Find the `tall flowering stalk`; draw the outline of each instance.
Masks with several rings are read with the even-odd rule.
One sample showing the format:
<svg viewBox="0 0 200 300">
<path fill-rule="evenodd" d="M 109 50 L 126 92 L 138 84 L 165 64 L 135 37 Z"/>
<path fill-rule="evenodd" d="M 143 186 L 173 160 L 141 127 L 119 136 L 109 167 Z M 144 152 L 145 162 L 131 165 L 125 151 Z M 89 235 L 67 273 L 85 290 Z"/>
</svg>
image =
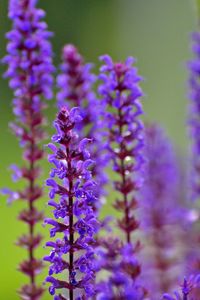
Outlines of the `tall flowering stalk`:
<svg viewBox="0 0 200 300">
<path fill-rule="evenodd" d="M 82 137 L 86 136 L 94 141 L 91 148 L 92 157 L 96 162 L 93 172 L 97 183 L 96 191 L 99 197 L 104 194 L 104 185 L 106 184 L 107 180 L 104 170 L 107 160 L 104 152 L 103 133 L 102 129 L 103 127 L 100 116 L 102 113 L 102 106 L 100 102 L 93 91 L 93 86 L 96 80 L 95 76 L 91 72 L 92 64 L 89 63 L 85 64 L 83 58 L 79 53 L 75 46 L 68 44 L 63 47 L 62 54 L 62 63 L 60 67 L 60 73 L 57 77 L 57 84 L 58 88 L 57 99 L 58 107 L 66 106 L 70 108 L 75 107 L 81 107 L 82 122 L 77 126 L 78 134 Z"/>
<path fill-rule="evenodd" d="M 93 194 L 94 181 L 92 180 L 90 168 L 93 163 L 90 157 L 90 154 L 86 147 L 90 140 L 86 138 L 80 140 L 76 132 L 75 127 L 82 119 L 78 112 L 77 108 L 73 108 L 69 112 L 66 108 L 62 108 L 55 121 L 55 126 L 57 133 L 52 138 L 53 144 L 49 144 L 49 148 L 54 152 L 49 156 L 49 160 L 54 166 L 50 174 L 51 178 L 47 180 L 46 184 L 51 189 L 49 194 L 50 200 L 48 204 L 53 208 L 54 219 L 46 219 L 46 223 L 52 226 L 49 234 L 52 238 L 59 233 L 59 238 L 54 241 L 47 242 L 46 246 L 52 248 L 50 255 L 45 257 L 45 260 L 50 262 L 49 275 L 46 280 L 51 283 L 49 290 L 51 295 L 55 294 L 57 290 L 63 290 L 63 294 L 56 295 L 54 299 L 65 299 L 76 300 L 87 299 L 94 294 L 94 288 L 93 283 L 94 279 L 93 260 L 94 253 L 93 249 L 94 239 L 93 237 L 97 230 L 98 224 L 92 207 L 96 200 Z M 56 277 L 59 272 L 63 274 L 63 281 Z M 58 195 L 60 200 L 57 202 L 53 199 Z M 57 143 L 58 147 L 54 144 Z"/>
<path fill-rule="evenodd" d="M 6 36 L 9 41 L 7 48 L 8 54 L 2 61 L 9 66 L 4 76 L 10 78 L 9 86 L 14 92 L 13 111 L 17 120 L 10 125 L 14 133 L 18 138 L 23 149 L 23 158 L 26 162 L 23 167 L 11 166 L 14 181 L 22 178 L 26 180 L 27 184 L 24 190 L 18 191 L 11 191 L 8 189 L 4 189 L 3 193 L 8 194 L 10 201 L 20 199 L 26 202 L 27 208 L 21 211 L 19 215 L 19 219 L 28 225 L 28 233 L 19 238 L 17 244 L 27 250 L 29 257 L 20 264 L 19 270 L 29 277 L 29 283 L 23 286 L 19 292 L 21 299 L 32 300 L 40 299 L 44 289 L 36 284 L 36 277 L 43 265 L 41 260 L 36 258 L 35 251 L 41 241 L 41 235 L 36 233 L 35 225 L 43 219 L 43 213 L 38 210 L 35 205 L 36 201 L 42 196 L 42 189 L 37 183 L 37 179 L 40 174 L 40 170 L 39 163 L 43 156 L 43 151 L 40 145 L 45 136 L 43 126 L 45 122 L 42 111 L 45 106 L 41 100 L 42 98 L 49 99 L 52 97 L 52 73 L 53 69 L 52 62 L 52 53 L 51 46 L 48 40 L 51 35 L 47 30 L 47 24 L 42 20 L 45 15 L 44 11 L 35 7 L 37 2 L 36 0 L 10 0 L 9 9 L 9 17 L 13 23 L 13 28 Z"/>
<path fill-rule="evenodd" d="M 144 276 L 149 286 L 149 289 L 153 296 L 160 295 L 164 292 L 170 291 L 173 286 L 174 280 L 177 275 L 176 269 L 178 265 L 178 260 L 177 253 L 181 251 L 178 247 L 178 241 L 181 242 L 181 229 L 180 220 L 184 217 L 181 211 L 178 195 L 178 184 L 179 176 L 177 163 L 175 153 L 171 143 L 162 129 L 156 124 L 148 124 L 145 129 L 145 155 L 147 162 L 145 171 L 145 181 L 141 191 L 141 211 L 140 216 L 142 220 L 142 225 L 145 235 L 145 241 L 147 241 L 146 250 L 146 263 L 145 267 L 146 271 Z"/>
<path fill-rule="evenodd" d="M 102 97 L 102 101 L 108 111 L 104 113 L 104 121 L 108 128 L 106 147 L 113 165 L 113 171 L 117 174 L 118 178 L 114 183 L 114 188 L 119 195 L 114 204 L 115 209 L 121 212 L 122 218 L 117 220 L 117 224 L 123 236 L 121 242 L 113 243 L 110 246 L 100 247 L 100 256 L 102 257 L 101 266 L 111 272 L 107 281 L 101 282 L 100 286 L 104 287 L 100 290 L 101 299 L 128 299 L 131 295 L 135 295 L 135 299 L 143 299 L 144 291 L 136 283 L 136 279 L 140 273 L 140 266 L 136 258 L 136 253 L 139 249 L 139 243 L 133 246 L 132 239 L 132 234 L 138 227 L 138 223 L 134 215 L 134 212 L 137 206 L 136 193 L 141 186 L 143 158 L 142 152 L 143 144 L 143 125 L 139 117 L 142 113 L 142 107 L 139 99 L 142 95 L 141 89 L 139 88 L 138 83 L 141 79 L 137 74 L 137 69 L 132 66 L 134 59 L 128 58 L 125 63 L 114 63 L 109 56 L 106 55 L 101 58 L 105 64 L 101 68 L 100 80 L 104 82 L 99 86 L 99 92 Z"/>
<path fill-rule="evenodd" d="M 192 168 L 191 181 L 191 193 L 192 199 L 198 199 L 200 195 L 200 154 L 199 156 L 200 150 L 200 139 L 199 135 L 200 121 L 200 75 L 200 32 L 195 32 L 192 36 L 193 44 L 192 49 L 195 56 L 192 61 L 189 62 L 188 66 L 190 73 L 189 84 L 190 90 L 189 95 L 190 99 L 189 114 L 189 125 L 191 141 L 192 145 L 191 146 L 191 164 Z"/>
<path fill-rule="evenodd" d="M 191 141 L 191 150 L 190 157 L 191 161 L 190 166 L 191 171 L 190 178 L 190 182 L 191 196 L 192 200 L 199 200 L 200 196 L 200 140 L 199 136 L 200 120 L 200 32 L 196 32 L 192 34 L 192 50 L 195 57 L 188 63 L 189 75 L 189 96 L 190 100 L 189 107 L 189 130 Z M 190 229 L 191 230 L 190 235 L 189 252 L 188 259 L 189 257 L 188 271 L 194 273 L 199 273 L 200 269 L 200 257 L 197 249 L 198 249 L 200 244 L 199 227 L 199 217 L 200 213 L 198 205 L 193 212 L 197 211 L 196 212 L 196 217 Z"/>
<path fill-rule="evenodd" d="M 142 180 L 141 171 L 144 160 L 143 159 L 142 151 L 144 142 L 143 141 L 143 124 L 139 117 L 143 113 L 141 104 L 139 98 L 143 95 L 138 83 L 141 79 L 137 74 L 137 69 L 131 66 L 134 62 L 133 58 L 128 58 L 125 63 L 113 63 L 112 59 L 106 55 L 101 58 L 105 63 L 101 68 L 100 80 L 104 82 L 99 86 L 99 91 L 102 96 L 102 100 L 107 108 L 107 111 L 104 115 L 106 123 L 108 127 L 107 142 L 107 150 L 113 165 L 113 170 L 118 176 L 118 180 L 114 181 L 114 189 L 119 192 L 120 198 L 116 200 L 114 206 L 117 210 L 122 212 L 123 217 L 117 221 L 120 229 L 123 232 L 126 243 L 130 243 L 132 233 L 138 228 L 138 224 L 133 213 L 137 206 L 136 191 L 140 188 Z"/>
</svg>

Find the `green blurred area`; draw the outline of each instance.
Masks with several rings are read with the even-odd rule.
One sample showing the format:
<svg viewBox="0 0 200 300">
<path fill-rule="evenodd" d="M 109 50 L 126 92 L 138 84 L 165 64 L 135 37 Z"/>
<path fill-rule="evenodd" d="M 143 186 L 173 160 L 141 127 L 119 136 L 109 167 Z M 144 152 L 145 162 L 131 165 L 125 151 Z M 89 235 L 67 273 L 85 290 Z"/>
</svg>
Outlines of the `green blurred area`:
<svg viewBox="0 0 200 300">
<path fill-rule="evenodd" d="M 66 43 L 74 43 L 87 60 L 95 63 L 98 71 L 99 64 L 97 56 L 107 53 L 113 56 L 114 60 L 122 60 L 131 55 L 137 58 L 137 65 L 140 73 L 144 78 L 142 85 L 145 95 L 144 100 L 145 120 L 154 120 L 159 122 L 165 127 L 181 153 L 185 153 L 187 149 L 186 114 L 187 110 L 186 83 L 187 79 L 186 62 L 190 56 L 190 49 L 189 33 L 196 29 L 195 14 L 192 7 L 192 0 L 85 0 L 40 0 L 38 5 L 46 10 L 49 29 L 55 33 L 53 40 L 53 46 L 55 54 L 55 64 L 58 65 L 60 60 L 60 49 Z M 18 211 L 27 205 L 21 202 L 16 203 L 11 207 L 7 207 L 5 199 L 1 196 L 0 210 L 0 299 L 11 300 L 19 299 L 15 291 L 25 282 L 26 278 L 16 271 L 17 265 L 26 254 L 25 250 L 14 247 L 14 242 L 19 235 L 26 231 L 25 227 L 16 220 Z M 7 125 L 12 119 L 12 107 L 11 103 L 12 95 L 5 80 L 0 79 L 0 97 L 1 101 L 0 110 L 1 121 L 0 132 L 1 155 L 0 164 L 0 187 L 6 186 L 15 188 L 15 184 L 11 182 L 8 170 L 8 166 L 12 163 L 20 163 L 21 151 L 15 138 L 10 132 Z M 0 0 L 0 56 L 5 55 L 6 43 L 4 35 L 10 28 L 10 23 L 7 18 L 7 0 Z M 51 101 L 48 114 L 50 125 L 56 113 L 55 102 Z M 43 162 L 44 178 L 48 176 L 49 168 L 48 164 Z M 46 210 L 47 197 L 41 200 L 40 207 Z M 47 240 L 48 229 L 40 226 L 39 230 L 44 232 Z M 42 256 L 46 250 L 40 248 L 38 255 Z M 41 280 L 43 280 L 47 270 L 41 275 Z M 4 69 L 1 65 L 0 70 L 2 76 Z M 47 293 L 43 299 L 50 299 Z M 107 209 L 103 209 L 105 214 Z"/>
</svg>

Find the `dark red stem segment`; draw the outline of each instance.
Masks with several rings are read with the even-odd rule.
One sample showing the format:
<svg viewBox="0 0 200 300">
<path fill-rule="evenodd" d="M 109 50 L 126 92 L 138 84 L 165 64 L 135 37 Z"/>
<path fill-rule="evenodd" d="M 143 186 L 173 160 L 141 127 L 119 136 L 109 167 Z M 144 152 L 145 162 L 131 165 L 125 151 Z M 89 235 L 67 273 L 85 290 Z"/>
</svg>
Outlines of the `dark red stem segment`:
<svg viewBox="0 0 200 300">
<path fill-rule="evenodd" d="M 34 126 L 33 120 L 35 114 L 34 110 L 32 106 L 32 102 L 33 92 L 31 88 L 30 91 L 28 102 L 29 111 L 27 112 L 29 113 L 28 120 L 29 120 L 28 124 L 27 124 L 29 128 L 28 128 L 30 135 L 30 146 L 29 144 L 30 150 L 29 171 L 30 177 L 28 178 L 29 182 L 30 193 L 29 198 L 29 212 L 30 216 L 34 214 L 35 209 L 34 204 L 34 200 L 35 182 L 35 177 L 31 175 L 33 174 L 36 167 L 36 162 L 34 158 L 35 156 L 36 143 L 35 136 L 35 128 L 37 131 L 37 126 Z M 36 281 L 34 267 L 33 268 L 35 259 L 36 260 L 34 256 L 34 249 L 33 245 L 30 244 L 29 249 L 28 248 L 29 254 L 30 266 L 32 266 L 32 268 L 30 276 L 30 282 L 32 286 L 35 286 Z M 30 222 L 29 224 L 29 228 L 30 240 L 33 241 L 34 239 L 34 222 Z M 29 74 L 33 74 L 30 66 L 27 76 L 28 79 Z M 34 294 L 33 296 L 32 294 L 31 299 L 31 300 L 35 300 Z M 29 55 L 30 57 L 30 53 L 29 51 Z"/>
<path fill-rule="evenodd" d="M 34 191 L 34 179 L 32 178 L 29 179 L 30 191 L 29 207 L 29 211 L 30 215 L 32 215 L 34 210 L 34 205 L 32 199 L 32 195 Z M 31 265 L 33 264 L 34 258 L 34 250 L 31 244 L 29 247 L 29 257 Z M 29 226 L 30 239 L 33 240 L 34 234 L 34 227 L 33 223 L 30 223 Z M 32 285 L 35 285 L 35 276 L 33 271 L 31 272 L 30 281 Z M 33 173 L 34 167 L 34 163 L 32 160 L 30 163 L 30 174 Z M 34 137 L 33 140 L 31 144 L 32 156 L 33 154 L 33 150 L 35 145 L 34 144 Z"/>
<path fill-rule="evenodd" d="M 123 193 L 123 198 L 125 210 L 124 211 L 127 228 L 129 228 L 129 210 L 128 203 L 127 194 Z M 123 186 L 127 185 L 126 184 L 126 177 L 125 162 L 125 158 L 123 157 L 120 158 L 121 170 L 120 174 L 121 176 Z M 126 231 L 126 242 L 129 243 L 131 242 L 131 236 L 130 231 Z M 120 121 L 119 123 L 119 127 L 120 135 L 123 136 L 123 125 Z M 122 140 L 120 144 L 120 152 L 124 152 L 123 151 L 125 147 L 123 140 Z M 118 110 L 119 121 L 120 120 L 122 119 L 122 112 L 120 107 Z"/>
<path fill-rule="evenodd" d="M 73 211 L 73 194 L 72 196 L 73 190 L 73 179 L 70 175 L 69 178 L 69 240 L 70 244 L 69 259 L 69 282 L 72 286 L 73 276 L 74 278 L 73 273 L 74 255 L 73 251 L 74 237 L 74 233 L 73 226 L 74 228 Z M 71 158 L 69 148 L 67 148 L 66 151 L 67 155 L 68 173 L 71 174 L 72 174 Z M 72 287 L 69 291 L 69 299 L 72 300 L 74 299 L 74 294 L 73 289 Z"/>
</svg>

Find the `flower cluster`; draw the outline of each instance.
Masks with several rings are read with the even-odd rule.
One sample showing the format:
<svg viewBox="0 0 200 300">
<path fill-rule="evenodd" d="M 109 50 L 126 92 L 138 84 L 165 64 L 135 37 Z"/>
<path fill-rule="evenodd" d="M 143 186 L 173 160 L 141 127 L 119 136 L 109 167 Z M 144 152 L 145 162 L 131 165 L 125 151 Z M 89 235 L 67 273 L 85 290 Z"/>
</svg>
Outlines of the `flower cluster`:
<svg viewBox="0 0 200 300">
<path fill-rule="evenodd" d="M 58 233 L 60 237 L 53 241 L 47 242 L 46 246 L 52 248 L 50 255 L 45 257 L 45 260 L 50 262 L 49 275 L 46 280 L 51 283 L 49 290 L 51 295 L 54 295 L 58 289 L 62 289 L 63 293 L 56 295 L 55 299 L 68 299 L 73 300 L 75 295 L 77 299 L 87 299 L 94 294 L 94 288 L 93 284 L 94 278 L 93 260 L 94 254 L 94 235 L 97 231 L 98 225 L 93 209 L 93 204 L 96 200 L 93 190 L 96 183 L 92 180 L 90 168 L 93 164 L 86 146 L 91 141 L 86 138 L 80 140 L 76 132 L 75 127 L 82 119 L 77 108 L 73 108 L 69 112 L 66 108 L 62 108 L 57 117 L 55 122 L 55 126 L 57 133 L 52 138 L 53 143 L 48 146 L 54 152 L 49 157 L 49 162 L 54 165 L 50 174 L 51 178 L 47 180 L 46 184 L 50 189 L 49 195 L 50 199 L 48 203 L 53 209 L 54 219 L 45 219 L 45 223 L 51 225 L 50 235 L 53 239 Z M 68 280 L 63 281 L 55 277 L 56 274 L 63 273 L 68 272 Z M 58 195 L 59 201 L 53 198 Z M 55 143 L 59 144 L 58 148 Z"/>
<path fill-rule="evenodd" d="M 62 63 L 60 67 L 60 73 L 57 77 L 57 84 L 58 88 L 57 99 L 58 107 L 64 107 L 62 106 L 73 107 L 71 106 L 79 107 L 83 107 L 82 112 L 83 117 L 82 124 L 88 124 L 94 116 L 90 112 L 87 108 L 92 109 L 88 103 L 95 101 L 96 96 L 92 90 L 92 86 L 95 81 L 95 76 L 91 72 L 92 64 L 84 64 L 83 58 L 78 52 L 75 46 L 70 44 L 64 46 L 62 52 Z"/>
<path fill-rule="evenodd" d="M 10 78 L 9 85 L 14 92 L 13 109 L 16 118 L 16 122 L 11 124 L 11 128 L 19 140 L 20 144 L 23 148 L 23 158 L 26 162 L 23 167 L 11 166 L 14 181 L 19 180 L 21 177 L 27 181 L 27 185 L 23 191 L 12 191 L 4 188 L 3 193 L 8 195 L 10 201 L 21 199 L 27 203 L 28 207 L 20 213 L 19 219 L 28 225 L 28 233 L 19 238 L 18 245 L 28 250 L 28 259 L 22 262 L 19 267 L 22 272 L 30 278 L 30 283 L 23 286 L 19 292 L 22 299 L 31 300 L 39 300 L 43 292 L 43 288 L 36 285 L 36 276 L 40 271 L 42 267 L 42 261 L 35 258 L 35 248 L 38 247 L 41 241 L 41 235 L 35 233 L 35 225 L 43 220 L 43 214 L 36 208 L 35 203 L 42 195 L 42 188 L 36 184 L 36 180 L 40 174 L 40 168 L 37 163 L 43 158 L 43 151 L 40 145 L 45 136 L 43 128 L 45 121 L 42 112 L 45 105 L 40 98 L 50 99 L 52 96 L 52 85 L 53 81 L 52 74 L 53 70 L 51 45 L 48 40 L 51 35 L 47 30 L 47 24 L 42 20 L 45 15 L 44 11 L 35 7 L 37 2 L 36 0 L 10 0 L 9 16 L 13 24 L 13 28 L 6 36 L 9 41 L 7 48 L 8 54 L 4 57 L 3 62 L 9 66 L 4 76 Z"/>
<path fill-rule="evenodd" d="M 199 296 L 199 292 L 198 288 L 200 287 L 200 280 L 199 275 L 197 276 L 190 276 L 190 278 L 184 278 L 184 281 L 182 285 L 181 286 L 181 291 L 176 291 L 174 292 L 174 296 L 172 296 L 168 294 L 164 294 L 162 299 L 167 300 L 192 300 L 199 299 L 195 297 L 198 296 Z M 198 294 L 195 294 L 197 290 L 198 290 Z"/>
<path fill-rule="evenodd" d="M 58 88 L 57 99 L 58 107 L 81 107 L 82 122 L 78 123 L 77 129 L 80 136 L 86 136 L 94 141 L 91 148 L 92 157 L 96 162 L 93 172 L 96 182 L 98 183 L 96 192 L 98 197 L 104 194 L 104 186 L 107 181 L 107 177 L 104 171 L 107 162 L 107 158 L 104 152 L 103 133 L 102 128 L 104 127 L 100 117 L 102 114 L 102 105 L 93 91 L 93 86 L 97 78 L 91 73 L 92 64 L 85 64 L 83 59 L 74 45 L 69 44 L 64 46 L 62 52 L 62 63 L 60 67 L 60 73 L 57 77 L 57 84 Z M 98 210 L 99 202 L 95 205 Z"/>
<path fill-rule="evenodd" d="M 192 49 L 195 56 L 192 61 L 189 62 L 188 67 L 190 72 L 190 76 L 189 81 L 190 91 L 189 96 L 191 101 L 190 102 L 189 123 L 190 135 L 192 144 L 191 149 L 191 179 L 190 177 L 191 183 L 191 195 L 192 199 L 198 199 L 200 194 L 200 160 L 199 156 L 200 150 L 200 140 L 199 136 L 200 120 L 200 84 L 199 79 L 200 65 L 199 60 L 200 62 L 200 32 L 193 33 L 193 44 Z"/>
<path fill-rule="evenodd" d="M 106 138 L 106 147 L 109 157 L 113 164 L 113 170 L 118 176 L 118 180 L 114 181 L 114 189 L 118 192 L 121 197 L 116 200 L 114 204 L 115 209 L 122 213 L 122 218 L 117 220 L 118 225 L 123 234 L 123 240 L 120 247 L 116 248 L 115 243 L 109 247 L 109 242 L 105 240 L 105 247 L 104 251 L 108 252 L 109 259 L 107 265 L 107 258 L 102 257 L 102 268 L 110 271 L 108 279 L 100 284 L 106 286 L 101 290 L 109 291 L 110 299 L 128 299 L 133 292 L 139 295 L 137 299 L 142 299 L 139 290 L 140 288 L 136 286 L 135 281 L 136 277 L 140 274 L 140 266 L 135 257 L 135 247 L 131 242 L 131 234 L 138 228 L 138 224 L 133 213 L 137 206 L 136 193 L 141 185 L 142 179 L 141 173 L 142 167 L 144 161 L 142 153 L 143 143 L 143 134 L 142 136 L 143 125 L 139 118 L 142 113 L 142 109 L 139 98 L 143 94 L 137 83 L 142 79 L 137 74 L 136 68 L 132 67 L 133 59 L 131 58 L 127 59 L 125 63 L 113 63 L 112 59 L 107 55 L 100 58 L 106 63 L 101 67 L 100 80 L 104 82 L 99 86 L 99 92 L 102 97 L 102 102 L 105 108 L 103 119 L 108 128 Z M 111 254 L 114 250 L 115 255 Z"/>
<path fill-rule="evenodd" d="M 141 191 L 141 212 L 140 216 L 142 221 L 142 226 L 145 233 L 145 239 L 148 245 L 148 251 L 151 251 L 151 261 L 146 262 L 152 267 L 145 266 L 147 271 L 146 276 L 150 278 L 149 283 L 149 289 L 154 296 L 158 293 L 158 296 L 164 292 L 170 291 L 175 281 L 176 272 L 174 271 L 172 276 L 172 269 L 178 266 L 178 258 L 176 255 L 178 245 L 177 241 L 181 239 L 180 236 L 181 226 L 184 223 L 179 221 L 183 215 L 183 212 L 180 206 L 178 195 L 179 181 L 179 175 L 175 152 L 171 143 L 162 129 L 156 124 L 148 124 L 145 129 L 145 151 L 144 153 L 147 161 L 145 171 L 145 181 Z M 148 252 L 146 256 L 150 256 Z"/>
<path fill-rule="evenodd" d="M 108 239 L 103 238 L 99 240 L 99 246 L 97 249 L 97 265 L 96 270 L 106 270 L 109 274 L 108 280 L 101 280 L 97 285 L 97 290 L 98 300 L 109 300 L 128 299 L 143 300 L 146 294 L 146 290 L 137 282 L 137 278 L 139 275 L 141 270 L 140 265 L 136 257 L 137 252 L 141 248 L 139 243 L 134 246 L 134 248 L 132 244 L 124 244 L 120 239 L 111 237 Z"/>
<path fill-rule="evenodd" d="M 99 86 L 99 92 L 102 96 L 102 100 L 107 109 L 107 110 L 104 114 L 104 120 L 108 127 L 107 140 L 106 147 L 113 165 L 113 171 L 117 173 L 120 178 L 114 182 L 114 189 L 119 192 L 121 196 L 121 199 L 117 199 L 114 205 L 115 208 L 123 213 L 123 218 L 118 220 L 118 226 L 123 231 L 127 243 L 130 243 L 131 239 L 131 233 L 138 228 L 138 224 L 132 212 L 137 208 L 137 202 L 135 192 L 140 188 L 142 181 L 142 176 L 141 172 L 144 161 L 142 151 L 144 142 L 143 141 L 143 125 L 139 117 L 143 112 L 139 98 L 143 95 L 138 83 L 142 79 L 137 74 L 137 69 L 131 66 L 134 62 L 133 58 L 128 58 L 125 63 L 113 63 L 112 59 L 106 55 L 100 58 L 106 63 L 101 68 L 100 80 L 104 82 Z"/>
</svg>

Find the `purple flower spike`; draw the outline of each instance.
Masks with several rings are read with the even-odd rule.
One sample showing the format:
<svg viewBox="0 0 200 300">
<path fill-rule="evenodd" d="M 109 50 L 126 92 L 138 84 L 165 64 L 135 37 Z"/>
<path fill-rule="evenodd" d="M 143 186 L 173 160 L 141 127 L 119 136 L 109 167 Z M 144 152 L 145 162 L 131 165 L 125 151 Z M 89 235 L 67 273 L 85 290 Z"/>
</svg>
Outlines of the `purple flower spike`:
<svg viewBox="0 0 200 300">
<path fill-rule="evenodd" d="M 59 107 L 67 106 L 68 107 L 81 107 L 93 98 L 96 97 L 92 91 L 92 86 L 95 81 L 95 76 L 91 74 L 91 70 L 92 64 L 84 64 L 83 59 L 77 50 L 75 46 L 69 44 L 64 46 L 62 53 L 62 59 L 63 61 L 61 67 L 61 72 L 57 78 L 57 83 L 59 90 L 57 94 L 58 104 Z M 86 110 L 82 113 L 87 114 Z M 88 122 L 87 117 L 85 122 Z"/>
<path fill-rule="evenodd" d="M 191 167 L 192 165 L 191 174 L 191 197 L 194 201 L 200 197 L 200 138 L 199 134 L 200 122 L 200 84 L 199 80 L 200 68 L 200 33 L 196 31 L 192 36 L 193 43 L 192 50 L 195 56 L 192 61 L 189 62 L 188 67 L 190 73 L 189 82 L 190 91 L 189 96 L 190 100 L 189 111 L 189 126 L 191 141 Z"/>
<path fill-rule="evenodd" d="M 175 152 L 171 143 L 163 130 L 157 124 L 147 124 L 145 131 L 145 156 L 147 161 L 146 165 L 145 180 L 144 184 L 141 190 L 141 206 L 140 217 L 142 221 L 141 226 L 144 230 L 146 245 L 145 261 L 144 266 L 146 271 L 144 275 L 145 279 L 148 283 L 148 287 L 151 295 L 155 297 L 163 293 L 171 290 L 178 275 L 176 271 L 172 271 L 176 266 L 177 272 L 181 271 L 178 263 L 180 255 L 180 248 L 178 251 L 178 243 L 181 237 L 181 220 L 185 218 L 179 202 L 179 195 L 178 191 L 179 185 L 179 174 Z"/>
<path fill-rule="evenodd" d="M 104 170 L 107 163 L 107 157 L 105 154 L 105 145 L 103 141 L 103 129 L 104 127 L 102 123 L 101 117 L 103 109 L 102 103 L 97 99 L 92 89 L 96 79 L 94 75 L 91 72 L 92 64 L 85 64 L 83 59 L 74 45 L 69 44 L 64 46 L 62 53 L 62 63 L 60 69 L 60 73 L 57 78 L 58 93 L 57 94 L 57 101 L 59 109 L 64 106 L 69 108 L 76 107 L 81 107 L 81 115 L 82 121 L 78 123 L 77 129 L 79 136 L 83 138 L 86 134 L 86 137 L 93 140 L 90 150 L 92 157 L 96 162 L 93 170 L 93 174 L 98 185 L 95 187 L 97 197 L 99 198 L 105 194 L 104 187 L 107 182 L 107 177 Z M 98 211 L 100 200 L 95 205 L 95 209 Z"/>
<path fill-rule="evenodd" d="M 88 299 L 94 294 L 95 290 L 93 285 L 94 279 L 94 272 L 93 261 L 94 253 L 92 245 L 95 243 L 94 236 L 97 231 L 99 226 L 93 211 L 93 204 L 97 200 L 93 192 L 94 181 L 91 182 L 91 174 L 90 167 L 92 163 L 89 152 L 86 150 L 86 146 L 89 141 L 86 139 L 79 140 L 75 127 L 81 118 L 74 118 L 73 109 L 69 112 L 66 108 L 62 108 L 58 115 L 54 124 L 59 138 L 53 139 L 58 146 L 49 145 L 53 153 L 53 160 L 51 155 L 48 161 L 53 164 L 53 170 L 50 175 L 56 179 L 48 179 L 46 183 L 50 190 L 50 199 L 59 196 L 59 201 L 50 200 L 49 204 L 53 209 L 54 219 L 46 219 L 45 223 L 51 225 L 50 236 L 53 237 L 59 233 L 60 238 L 53 242 L 47 242 L 46 246 L 51 247 L 51 251 L 50 255 L 45 257 L 44 260 L 50 262 L 49 275 L 46 281 L 51 283 L 49 290 L 51 295 L 57 294 L 54 299 Z M 62 281 L 54 275 L 61 273 L 66 273 L 67 270 L 68 276 L 68 281 Z M 66 294 L 68 294 L 68 298 L 64 298 Z M 59 175 L 64 173 L 64 177 Z M 61 294 L 58 293 L 61 289 Z"/>
<path fill-rule="evenodd" d="M 99 91 L 102 96 L 102 100 L 105 104 L 109 112 L 105 113 L 104 118 L 109 130 L 107 138 L 107 150 L 113 163 L 113 171 L 117 173 L 119 178 L 114 184 L 115 190 L 119 192 L 121 198 L 117 200 L 114 205 L 115 208 L 123 213 L 123 218 L 117 221 L 119 228 L 123 231 L 127 243 L 131 243 L 131 235 L 138 227 L 138 223 L 134 217 L 133 212 L 137 206 L 137 202 L 135 193 L 141 187 L 142 176 L 141 172 L 144 161 L 142 152 L 143 148 L 143 125 L 139 117 L 143 113 L 139 98 L 142 96 L 142 92 L 137 83 L 142 79 L 137 74 L 137 69 L 132 66 L 132 59 L 128 59 L 125 63 L 113 63 L 110 57 L 106 55 L 101 58 L 105 63 L 101 69 L 100 79 L 104 82 L 99 86 Z"/>
<path fill-rule="evenodd" d="M 100 253 L 100 261 L 97 268 L 101 269 L 106 269 L 109 273 L 108 278 L 98 284 L 99 299 L 144 299 L 145 291 L 140 285 L 137 280 L 140 273 L 140 265 L 136 258 L 136 253 L 139 249 L 139 242 L 134 246 L 132 243 L 132 235 L 139 225 L 135 217 L 134 212 L 137 207 L 137 193 L 141 185 L 143 176 L 142 172 L 144 160 L 143 157 L 143 124 L 140 119 L 141 114 L 143 113 L 140 99 L 142 92 L 138 84 L 141 79 L 137 74 L 137 69 L 131 65 L 134 61 L 131 57 L 123 63 L 114 63 L 108 54 L 100 58 L 106 63 L 100 68 L 100 79 L 103 83 L 99 87 L 99 92 L 103 100 L 101 100 L 107 111 L 103 116 L 103 120 L 107 127 L 106 144 L 106 149 L 113 166 L 113 170 L 116 174 L 118 178 L 114 183 L 114 189 L 119 195 L 114 204 L 115 209 L 121 212 L 122 218 L 117 220 L 117 224 L 123 235 L 123 241 L 116 240 L 111 242 L 105 239 L 101 241 L 98 250 Z"/>
<path fill-rule="evenodd" d="M 2 192 L 9 195 L 9 201 L 20 199 L 24 200 L 28 207 L 20 213 L 19 219 L 28 225 L 28 233 L 20 238 L 16 244 L 28 250 L 28 258 L 20 264 L 19 270 L 29 277 L 29 283 L 23 286 L 19 292 L 21 299 L 32 300 L 39 300 L 43 293 L 43 288 L 36 283 L 36 278 L 43 266 L 42 261 L 35 258 L 35 250 L 39 245 L 41 241 L 41 236 L 35 233 L 35 225 L 43 219 L 43 214 L 36 208 L 35 203 L 42 195 L 42 188 L 37 185 L 36 181 L 40 174 L 39 162 L 43 156 L 43 151 L 40 145 L 46 135 L 43 129 L 45 122 L 42 111 L 45 106 L 41 99 L 48 99 L 52 98 L 52 86 L 53 80 L 52 73 L 54 69 L 52 62 L 52 54 L 51 45 L 48 40 L 51 35 L 47 30 L 47 24 L 42 20 L 45 15 L 43 10 L 36 8 L 37 0 L 9 0 L 9 17 L 13 24 L 12 30 L 6 36 L 9 41 L 7 47 L 8 54 L 3 58 L 3 62 L 9 67 L 3 76 L 10 79 L 9 84 L 14 93 L 13 106 L 13 110 L 16 120 L 10 127 L 19 140 L 20 146 L 23 147 L 23 159 L 27 162 L 23 167 L 11 166 L 14 181 L 24 179 L 28 182 L 25 190 L 12 192 L 5 188 Z"/>
</svg>

